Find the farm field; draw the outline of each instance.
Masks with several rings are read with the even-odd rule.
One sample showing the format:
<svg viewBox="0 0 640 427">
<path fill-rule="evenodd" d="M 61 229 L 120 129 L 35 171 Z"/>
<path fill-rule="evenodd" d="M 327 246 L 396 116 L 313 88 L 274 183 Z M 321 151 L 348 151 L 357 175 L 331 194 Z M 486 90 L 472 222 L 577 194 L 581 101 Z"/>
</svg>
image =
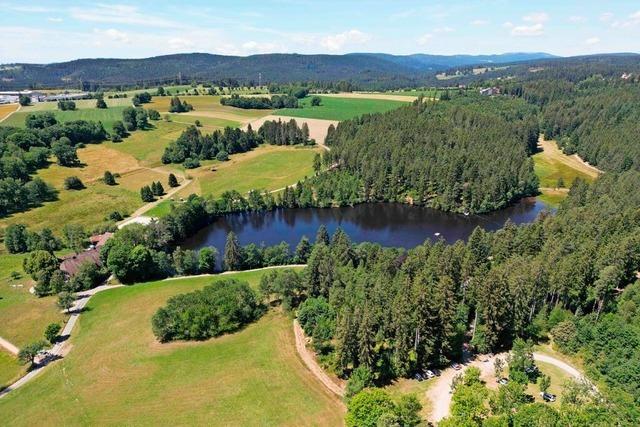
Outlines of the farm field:
<svg viewBox="0 0 640 427">
<path fill-rule="evenodd" d="M 284 122 L 288 122 L 292 119 L 296 121 L 297 124 L 300 128 L 305 122 L 309 129 L 309 134 L 310 138 L 315 140 L 318 145 L 323 145 L 330 125 L 337 126 L 339 122 L 335 120 L 327 120 L 293 117 L 270 115 L 255 120 L 250 123 L 253 129 L 256 130 L 260 128 L 266 121 L 276 121 L 280 120 Z"/>
<path fill-rule="evenodd" d="M 393 101 L 385 99 L 362 99 L 339 97 L 321 96 L 322 102 L 320 106 L 312 107 L 310 104 L 312 97 L 307 97 L 300 101 L 302 108 L 289 108 L 276 110 L 273 114 L 279 116 L 286 116 L 340 121 L 350 119 L 364 114 L 371 113 L 386 112 L 400 107 L 407 104 L 401 101 Z"/>
<path fill-rule="evenodd" d="M 97 121 L 101 121 L 107 131 L 111 132 L 114 122 L 122 120 L 122 111 L 127 107 L 121 106 L 104 109 L 88 108 L 84 108 L 71 111 L 61 111 L 56 109 L 51 111 L 59 122 L 65 122 L 78 120 Z M 24 108 L 16 112 L 2 122 L 2 125 L 7 126 L 24 127 L 27 114 L 45 110 L 28 110 L 28 108 Z M 95 100 L 92 100 L 94 104 L 95 106 Z"/>
<path fill-rule="evenodd" d="M 185 101 L 193 106 L 194 110 L 190 112 L 177 114 L 181 117 L 194 116 L 192 120 L 207 118 L 221 119 L 244 123 L 253 119 L 270 114 L 271 110 L 245 110 L 232 107 L 224 106 L 220 104 L 220 96 L 202 95 L 204 96 L 180 96 L 180 101 Z M 171 96 L 153 97 L 152 102 L 144 105 L 145 108 L 150 108 L 155 109 L 164 114 L 168 112 Z"/>
<path fill-rule="evenodd" d="M 8 116 L 17 110 L 19 106 L 18 104 L 2 104 L 4 105 L 0 105 L 0 122 L 4 120 Z"/>
<path fill-rule="evenodd" d="M 312 163 L 315 153 L 319 151 L 320 147 L 312 148 L 277 146 L 265 144 L 251 151 L 231 156 L 229 161 L 223 162 L 215 161 L 211 164 L 186 172 L 195 179 L 193 184 L 180 193 L 180 197 L 185 197 L 194 191 L 203 195 L 219 196 L 223 192 L 227 190 L 238 190 L 241 194 L 253 189 L 269 190 L 271 191 L 283 188 L 296 182 L 313 173 Z"/>
<path fill-rule="evenodd" d="M 45 417 L 50 423 L 61 425 L 78 423 L 103 425 L 150 424 L 159 419 L 168 424 L 266 425 L 341 425 L 344 410 L 341 403 L 325 391 L 297 357 L 290 319 L 279 312 L 271 311 L 255 323 L 236 333 L 201 342 L 158 343 L 152 333 L 150 323 L 151 316 L 170 296 L 200 288 L 220 277 L 232 277 L 248 281 L 256 287 L 263 272 L 255 271 L 222 276 L 163 281 L 115 289 L 96 295 L 88 304 L 89 310 L 80 319 L 77 332 L 71 338 L 72 351 L 62 360 L 51 366 L 31 382 L 0 400 L 0 413 L 7 414 L 6 425 L 32 425 Z"/>
<path fill-rule="evenodd" d="M 540 199 L 551 206 L 557 206 L 566 196 L 573 182 L 577 177 L 591 183 L 600 173 L 596 168 L 585 163 L 577 155 L 569 156 L 564 154 L 553 140 L 546 141 L 541 137 L 538 144 L 540 151 L 533 156 L 535 174 L 539 177 L 541 194 Z M 558 187 L 558 181 L 561 179 L 565 182 L 563 187 Z"/>
<path fill-rule="evenodd" d="M 22 107 L 20 111 L 23 112 L 52 111 L 60 111 L 57 107 L 57 102 L 39 102 L 28 106 Z M 130 98 L 109 99 L 105 97 L 105 102 L 109 108 L 114 107 L 124 107 L 132 105 Z M 85 109 L 95 109 L 96 103 L 96 99 L 83 99 L 74 101 L 78 110 Z"/>
<path fill-rule="evenodd" d="M 409 93 L 401 93 L 403 94 L 388 92 L 390 93 L 380 92 L 341 92 L 339 93 L 323 94 L 320 96 L 327 97 L 335 98 L 356 99 L 364 99 L 385 100 L 394 101 L 409 102 L 417 99 L 417 93 L 412 95 Z"/>
<path fill-rule="evenodd" d="M 386 93 L 393 95 L 400 96 L 405 96 L 417 98 L 418 96 L 422 95 L 427 98 L 437 98 L 441 90 L 433 89 L 407 89 L 405 90 L 391 91 Z"/>
</svg>

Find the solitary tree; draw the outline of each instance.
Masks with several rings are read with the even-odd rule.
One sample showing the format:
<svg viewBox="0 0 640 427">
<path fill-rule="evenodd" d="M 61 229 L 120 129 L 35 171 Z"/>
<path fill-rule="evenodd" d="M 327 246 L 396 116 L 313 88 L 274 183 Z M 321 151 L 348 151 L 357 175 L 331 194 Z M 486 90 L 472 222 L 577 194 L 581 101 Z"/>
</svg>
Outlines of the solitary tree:
<svg viewBox="0 0 640 427">
<path fill-rule="evenodd" d="M 320 106 L 321 104 L 321 98 L 319 96 L 315 96 L 311 98 L 311 106 Z"/>
<path fill-rule="evenodd" d="M 106 171 L 105 170 L 103 179 L 104 183 L 111 186 L 116 185 L 116 181 L 114 176 L 110 171 Z"/>
<path fill-rule="evenodd" d="M 235 233 L 231 231 L 228 235 L 226 240 L 224 258 L 224 264 L 227 270 L 240 270 L 242 266 L 242 249 L 240 246 Z"/>
<path fill-rule="evenodd" d="M 106 103 L 102 97 L 101 97 L 97 99 L 96 104 L 96 108 L 100 109 L 104 109 L 108 108 Z"/>
<path fill-rule="evenodd" d="M 176 177 L 173 173 L 170 173 L 168 179 L 168 186 L 174 188 L 180 186 Z"/>
<path fill-rule="evenodd" d="M 46 348 L 47 344 L 45 341 L 38 341 L 33 343 L 28 344 L 21 349 L 18 354 L 18 357 L 21 363 L 26 364 L 28 363 L 33 364 L 39 352 Z"/>
<path fill-rule="evenodd" d="M 31 104 L 31 97 L 27 95 L 20 95 L 19 98 L 19 104 L 22 106 L 27 106 Z"/>
</svg>

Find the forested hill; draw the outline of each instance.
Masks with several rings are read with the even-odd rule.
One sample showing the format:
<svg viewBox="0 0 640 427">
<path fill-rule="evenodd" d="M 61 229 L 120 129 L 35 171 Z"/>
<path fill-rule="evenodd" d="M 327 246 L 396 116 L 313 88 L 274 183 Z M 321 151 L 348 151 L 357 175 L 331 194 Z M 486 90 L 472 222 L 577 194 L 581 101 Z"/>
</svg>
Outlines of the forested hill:
<svg viewBox="0 0 640 427">
<path fill-rule="evenodd" d="M 267 54 L 244 57 L 215 55 L 202 53 L 168 55 L 141 59 L 79 59 L 73 61 L 49 64 L 16 64 L 0 65 L 0 89 L 35 87 L 78 87 L 81 83 L 97 85 L 123 85 L 163 83 L 172 82 L 180 78 L 184 81 L 197 80 L 218 80 L 233 79 L 245 83 L 258 82 L 258 73 L 262 73 L 262 82 L 281 83 L 304 81 L 336 82 L 344 79 L 365 88 L 389 88 L 424 84 L 427 73 L 456 66 L 490 62 L 497 63 L 546 58 L 551 55 L 540 53 L 472 56 L 468 55 L 443 56 L 439 55 L 418 55 L 399 56 L 380 54 L 314 55 L 284 54 Z"/>
<path fill-rule="evenodd" d="M 449 211 L 478 213 L 502 208 L 521 197 L 536 194 L 538 183 L 529 154 L 535 152 L 538 133 L 536 108 L 521 100 L 505 98 L 482 98 L 471 95 L 457 95 L 450 101 L 422 102 L 381 115 L 371 115 L 340 123 L 335 131 L 330 130 L 325 143 L 331 147 L 331 162 L 339 164 L 340 169 L 360 179 L 364 190 L 364 199 L 375 201 L 410 201 Z"/>
</svg>

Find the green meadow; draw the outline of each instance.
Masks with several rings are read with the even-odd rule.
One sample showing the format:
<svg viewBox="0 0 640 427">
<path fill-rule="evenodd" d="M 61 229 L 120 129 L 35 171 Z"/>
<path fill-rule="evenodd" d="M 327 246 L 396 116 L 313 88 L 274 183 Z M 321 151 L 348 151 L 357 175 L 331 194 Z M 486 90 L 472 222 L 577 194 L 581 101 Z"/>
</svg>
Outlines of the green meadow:
<svg viewBox="0 0 640 427">
<path fill-rule="evenodd" d="M 317 119 L 334 120 L 343 121 L 366 114 L 386 112 L 407 105 L 405 102 L 379 99 L 342 98 L 334 97 L 321 97 L 322 101 L 321 106 L 310 106 L 312 97 L 308 96 L 300 101 L 301 108 L 295 108 L 279 109 L 274 112 L 275 115 Z"/>
</svg>

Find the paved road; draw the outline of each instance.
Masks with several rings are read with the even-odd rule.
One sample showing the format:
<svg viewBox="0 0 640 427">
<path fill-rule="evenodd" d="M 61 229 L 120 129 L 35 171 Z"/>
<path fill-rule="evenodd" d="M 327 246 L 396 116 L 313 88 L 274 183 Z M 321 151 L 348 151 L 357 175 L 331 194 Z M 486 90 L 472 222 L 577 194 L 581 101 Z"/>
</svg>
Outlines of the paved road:
<svg viewBox="0 0 640 427">
<path fill-rule="evenodd" d="M 12 391 L 24 385 L 41 372 L 48 364 L 65 356 L 68 352 L 70 347 L 66 345 L 73 329 L 84 308 L 91 297 L 97 293 L 107 290 L 123 286 L 124 285 L 117 285 L 111 286 L 103 285 L 87 291 L 77 293 L 74 305 L 70 310 L 71 315 L 60 335 L 63 339 L 63 341 L 56 343 L 48 352 L 50 355 L 43 360 L 38 360 L 34 368 L 30 370 L 27 374 L 0 392 L 0 399 Z"/>
</svg>

